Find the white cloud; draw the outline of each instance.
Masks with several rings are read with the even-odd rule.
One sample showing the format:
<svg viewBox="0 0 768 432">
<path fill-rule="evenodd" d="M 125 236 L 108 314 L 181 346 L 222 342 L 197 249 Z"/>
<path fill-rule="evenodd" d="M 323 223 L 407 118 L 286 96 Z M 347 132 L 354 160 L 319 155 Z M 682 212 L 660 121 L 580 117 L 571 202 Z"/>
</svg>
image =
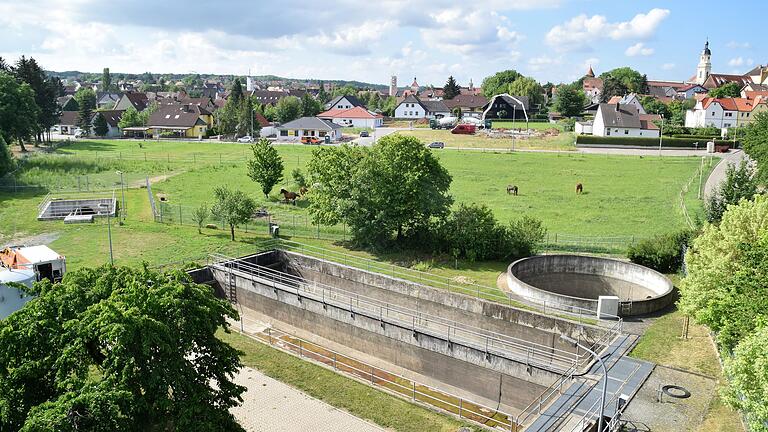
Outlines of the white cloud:
<svg viewBox="0 0 768 432">
<path fill-rule="evenodd" d="M 652 48 L 647 47 L 641 42 L 639 42 L 629 47 L 625 51 L 625 55 L 630 57 L 641 56 L 650 56 L 656 51 Z"/>
<path fill-rule="evenodd" d="M 545 40 L 548 44 L 560 50 L 588 48 L 589 44 L 598 40 L 608 38 L 615 40 L 630 39 L 646 39 L 654 35 L 661 22 L 668 17 L 671 12 L 667 9 L 653 8 L 648 13 L 635 15 L 630 21 L 610 23 L 604 15 L 594 15 L 590 17 L 585 14 L 579 15 L 564 23 L 554 27 L 547 33 Z"/>
<path fill-rule="evenodd" d="M 528 60 L 528 66 L 529 70 L 536 72 L 548 69 L 557 66 L 561 65 L 563 61 L 561 57 L 550 57 L 546 55 L 542 55 L 540 56 L 534 57 Z"/>
<path fill-rule="evenodd" d="M 319 35 L 310 36 L 306 38 L 307 43 L 310 44 L 309 49 L 316 45 L 336 53 L 353 55 L 366 54 L 370 52 L 370 45 L 378 41 L 396 26 L 396 22 L 389 20 L 375 20 L 373 21 L 366 21 L 358 26 L 344 27 L 340 30 L 329 34 L 322 31 Z"/>
<path fill-rule="evenodd" d="M 747 49 L 751 48 L 751 44 L 748 42 L 743 42 L 731 41 L 726 44 L 727 48 L 734 49 Z"/>
<path fill-rule="evenodd" d="M 431 25 L 420 30 L 421 38 L 427 46 L 448 53 L 458 53 L 466 55 L 479 51 L 507 52 L 525 37 L 513 29 L 508 18 L 488 9 L 477 9 L 469 11 L 459 8 L 451 8 L 430 14 Z"/>
<path fill-rule="evenodd" d="M 736 57 L 729 60 L 728 65 L 732 67 L 742 66 L 746 63 L 745 62 L 744 58 L 740 57 Z"/>
<path fill-rule="evenodd" d="M 676 67 L 675 63 L 664 63 L 661 67 L 661 69 L 666 71 L 674 69 Z"/>
</svg>

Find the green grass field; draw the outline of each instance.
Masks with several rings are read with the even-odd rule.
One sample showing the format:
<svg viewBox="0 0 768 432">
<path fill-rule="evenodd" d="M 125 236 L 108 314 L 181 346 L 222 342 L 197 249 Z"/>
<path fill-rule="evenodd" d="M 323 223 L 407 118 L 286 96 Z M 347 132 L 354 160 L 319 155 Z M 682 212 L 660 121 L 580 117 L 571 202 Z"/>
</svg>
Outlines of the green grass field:
<svg viewBox="0 0 768 432">
<path fill-rule="evenodd" d="M 415 129 L 413 130 L 401 130 L 396 133 L 408 136 L 414 136 L 426 143 L 434 141 L 440 141 L 445 143 L 446 147 L 451 147 L 477 149 L 522 150 L 546 150 L 569 151 L 575 150 L 573 133 L 561 133 L 556 136 L 513 140 L 509 138 L 490 138 L 482 134 L 469 135 L 453 134 L 448 130 Z"/>
<path fill-rule="evenodd" d="M 526 128 L 540 130 L 553 129 L 562 130 L 562 126 L 560 125 L 547 122 L 528 122 L 527 125 L 525 121 L 496 120 L 491 122 L 494 129 L 506 128 L 505 129 L 522 129 Z"/>
</svg>

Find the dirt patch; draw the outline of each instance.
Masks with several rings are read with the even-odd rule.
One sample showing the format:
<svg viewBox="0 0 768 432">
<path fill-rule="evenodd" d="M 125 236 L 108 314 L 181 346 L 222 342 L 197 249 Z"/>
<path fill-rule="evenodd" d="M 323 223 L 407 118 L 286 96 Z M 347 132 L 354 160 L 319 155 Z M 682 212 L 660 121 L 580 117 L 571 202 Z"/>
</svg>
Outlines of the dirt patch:
<svg viewBox="0 0 768 432">
<path fill-rule="evenodd" d="M 473 279 L 465 276 L 456 276 L 452 278 L 451 277 L 451 281 L 459 284 L 465 284 L 467 285 L 474 284 L 477 282 Z"/>
<path fill-rule="evenodd" d="M 0 236 L 0 248 L 4 248 L 9 246 L 24 245 L 48 245 L 58 239 L 61 233 L 53 232 L 51 233 L 47 233 L 31 236 L 8 237 Z"/>
</svg>

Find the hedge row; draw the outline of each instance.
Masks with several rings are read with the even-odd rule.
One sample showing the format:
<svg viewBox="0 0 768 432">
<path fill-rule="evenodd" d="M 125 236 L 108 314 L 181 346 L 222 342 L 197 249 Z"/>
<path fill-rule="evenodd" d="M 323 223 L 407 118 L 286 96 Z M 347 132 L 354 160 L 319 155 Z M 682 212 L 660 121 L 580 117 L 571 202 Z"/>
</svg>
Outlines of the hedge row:
<svg viewBox="0 0 768 432">
<path fill-rule="evenodd" d="M 700 140 L 716 140 L 720 139 L 720 135 L 706 135 L 684 134 L 673 134 L 672 137 L 675 138 L 690 138 Z"/>
<path fill-rule="evenodd" d="M 650 147 L 659 147 L 659 138 L 623 137 L 605 137 L 586 135 L 578 135 L 576 141 L 577 145 L 581 144 L 586 145 L 590 144 L 599 145 L 629 146 Z M 696 148 L 695 143 L 699 143 L 698 148 L 702 149 L 706 148 L 706 142 L 699 138 L 695 139 L 691 138 L 669 138 L 665 137 L 662 143 L 662 147 Z M 723 140 L 715 140 L 715 145 L 726 145 L 731 146 L 734 142 Z"/>
</svg>

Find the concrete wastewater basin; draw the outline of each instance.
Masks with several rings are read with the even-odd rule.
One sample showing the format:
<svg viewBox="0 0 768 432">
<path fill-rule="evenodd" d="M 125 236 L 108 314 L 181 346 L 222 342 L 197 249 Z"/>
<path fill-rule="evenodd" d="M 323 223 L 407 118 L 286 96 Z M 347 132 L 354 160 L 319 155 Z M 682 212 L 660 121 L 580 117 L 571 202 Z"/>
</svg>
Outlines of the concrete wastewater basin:
<svg viewBox="0 0 768 432">
<path fill-rule="evenodd" d="M 520 259 L 509 265 L 506 274 L 508 288 L 516 295 L 550 304 L 596 311 L 599 296 L 617 296 L 620 302 L 619 316 L 645 315 L 664 309 L 675 300 L 673 283 L 662 274 L 646 267 L 636 264 L 613 259 L 582 255 L 543 255 Z"/>
</svg>

